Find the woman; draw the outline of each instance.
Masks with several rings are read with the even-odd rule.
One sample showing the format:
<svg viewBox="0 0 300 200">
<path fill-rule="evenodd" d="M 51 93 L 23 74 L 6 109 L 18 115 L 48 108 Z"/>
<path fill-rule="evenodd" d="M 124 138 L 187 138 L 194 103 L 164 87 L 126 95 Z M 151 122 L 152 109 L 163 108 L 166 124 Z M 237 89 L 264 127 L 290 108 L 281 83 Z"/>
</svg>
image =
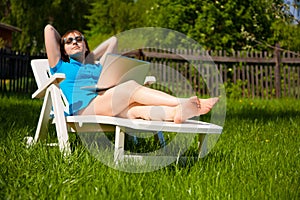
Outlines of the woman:
<svg viewBox="0 0 300 200">
<path fill-rule="evenodd" d="M 107 53 L 116 53 L 117 47 L 117 37 L 112 37 L 100 44 L 94 51 L 90 52 L 87 41 L 79 31 L 75 30 L 69 31 L 61 37 L 53 26 L 47 25 L 44 30 L 45 42 L 46 50 L 49 63 L 51 69 L 51 73 L 66 73 L 66 79 L 59 85 L 70 103 L 70 114 L 89 115 L 95 115 L 115 116 L 132 119 L 139 118 L 147 120 L 156 120 L 173 121 L 176 123 L 181 123 L 190 118 L 208 113 L 219 99 L 217 98 L 203 99 L 199 99 L 195 96 L 188 98 L 178 98 L 167 94 L 163 92 L 148 88 L 140 85 L 134 81 L 128 81 L 102 92 L 96 93 L 91 93 L 84 90 L 80 90 L 80 86 L 96 85 L 102 69 L 103 62 Z M 83 63 L 93 63 L 95 59 L 100 59 L 100 65 L 90 64 Z"/>
</svg>

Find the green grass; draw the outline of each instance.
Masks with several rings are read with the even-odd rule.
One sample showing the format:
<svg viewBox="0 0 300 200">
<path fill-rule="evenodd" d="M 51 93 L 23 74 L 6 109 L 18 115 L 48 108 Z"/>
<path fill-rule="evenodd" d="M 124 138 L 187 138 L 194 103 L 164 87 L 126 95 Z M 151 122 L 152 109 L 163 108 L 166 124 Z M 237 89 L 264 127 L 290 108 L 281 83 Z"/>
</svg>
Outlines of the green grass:
<svg viewBox="0 0 300 200">
<path fill-rule="evenodd" d="M 106 166 L 89 154 L 85 148 L 79 145 L 75 148 L 74 152 L 68 159 L 64 158 L 56 148 L 49 148 L 39 144 L 29 149 L 25 148 L 23 138 L 29 134 L 33 137 L 42 101 L 19 97 L 12 97 L 8 98 L 2 97 L 0 101 L 0 117 L 1 121 L 0 130 L 0 199 L 260 199 L 300 199 L 300 101 L 288 99 L 274 100 L 228 100 L 227 105 L 227 115 L 223 133 L 218 142 L 209 155 L 197 162 L 182 166 L 173 164 L 160 170 L 148 173 L 128 173 L 112 169 Z"/>
</svg>

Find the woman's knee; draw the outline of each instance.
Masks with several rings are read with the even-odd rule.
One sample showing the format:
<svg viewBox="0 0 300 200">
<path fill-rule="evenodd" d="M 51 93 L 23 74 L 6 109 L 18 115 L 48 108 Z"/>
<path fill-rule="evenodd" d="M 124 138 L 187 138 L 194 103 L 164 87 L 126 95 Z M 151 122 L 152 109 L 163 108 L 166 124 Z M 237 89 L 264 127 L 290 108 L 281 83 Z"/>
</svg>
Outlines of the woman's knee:
<svg viewBox="0 0 300 200">
<path fill-rule="evenodd" d="M 130 89 L 134 89 L 142 85 L 138 84 L 135 80 L 130 80 L 125 82 L 124 81 L 123 85 Z"/>
</svg>

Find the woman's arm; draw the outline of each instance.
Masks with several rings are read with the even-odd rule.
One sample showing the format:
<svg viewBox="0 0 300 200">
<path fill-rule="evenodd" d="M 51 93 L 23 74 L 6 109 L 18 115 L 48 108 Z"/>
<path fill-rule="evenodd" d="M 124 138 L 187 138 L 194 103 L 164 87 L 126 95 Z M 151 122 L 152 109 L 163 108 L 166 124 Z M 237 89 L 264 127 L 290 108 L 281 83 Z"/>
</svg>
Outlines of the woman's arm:
<svg viewBox="0 0 300 200">
<path fill-rule="evenodd" d="M 117 53 L 117 38 L 114 36 L 105 41 L 95 48 L 92 52 L 94 56 L 95 59 L 99 59 L 100 57 L 100 64 L 103 65 L 104 63 L 105 57 L 107 53 Z"/>
<path fill-rule="evenodd" d="M 52 67 L 56 66 L 56 65 L 61 58 L 60 45 L 60 41 L 61 37 L 60 35 L 55 28 L 51 25 L 46 25 L 45 29 L 44 30 L 44 36 L 46 51 L 50 67 L 52 68 Z"/>
</svg>

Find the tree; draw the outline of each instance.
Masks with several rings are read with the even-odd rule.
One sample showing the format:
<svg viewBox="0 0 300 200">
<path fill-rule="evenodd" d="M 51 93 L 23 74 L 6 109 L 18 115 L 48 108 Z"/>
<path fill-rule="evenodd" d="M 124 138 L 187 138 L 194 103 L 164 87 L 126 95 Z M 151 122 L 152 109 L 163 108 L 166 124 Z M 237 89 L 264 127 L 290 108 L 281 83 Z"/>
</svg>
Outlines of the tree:
<svg viewBox="0 0 300 200">
<path fill-rule="evenodd" d="M 251 47 L 255 44 L 252 39 L 258 38 L 264 40 L 270 36 L 270 32 L 269 28 L 272 22 L 275 18 L 272 14 L 270 7 L 270 1 L 253 0 L 235 1 L 228 1 L 223 0 L 219 1 L 207 3 L 202 8 L 198 15 L 195 26 L 188 34 L 192 35 L 197 40 L 205 45 L 208 49 L 222 49 L 229 50 L 234 49 L 236 50 Z"/>
<path fill-rule="evenodd" d="M 65 33 L 67 31 L 72 29 L 76 29 L 80 31 L 83 31 L 88 28 L 87 24 L 88 22 L 87 18 L 85 17 L 89 15 L 89 13 L 90 9 L 92 5 L 91 5 L 94 0 L 74 0 L 70 1 L 64 0 L 55 0 L 50 4 L 50 8 L 47 13 L 47 15 L 49 23 L 53 24 L 61 33 Z"/>
<path fill-rule="evenodd" d="M 4 19 L 2 18 L 7 17 L 8 13 L 9 15 L 10 4 L 10 0 L 1 0 L 0 3 L 0 19 Z"/>
<path fill-rule="evenodd" d="M 207 49 L 235 50 L 246 49 L 260 48 L 258 41 L 274 41 L 274 32 L 278 24 L 287 23 L 289 26 L 291 22 L 288 16 L 282 11 L 283 5 L 283 0 L 245 0 L 241 1 L 231 0 L 194 0 L 190 1 L 186 0 L 157 0 L 154 5 L 148 12 L 148 26 L 156 26 L 173 29 L 183 33 L 198 41 L 201 45 Z M 283 37 L 277 37 L 277 39 L 283 39 Z"/>
<path fill-rule="evenodd" d="M 13 43 L 14 49 L 24 52 L 36 53 L 42 51 L 44 47 L 44 43 L 43 30 L 46 24 L 52 24 L 62 33 L 67 30 L 77 28 L 75 29 L 85 30 L 87 21 L 83 16 L 87 15 L 89 10 L 90 0 L 73 0 L 72 2 L 64 0 L 53 0 L 55 1 L 47 0 L 42 1 L 38 0 L 12 0 L 6 1 L 7 9 L 5 16 L 0 20 L 2 21 L 18 27 L 22 29 L 22 34 L 14 34 Z"/>
<path fill-rule="evenodd" d="M 87 37 L 92 48 L 109 37 L 124 31 L 140 27 L 150 26 L 166 28 L 183 33 L 199 42 L 206 49 L 219 49 L 226 50 L 255 49 L 266 48 L 265 43 L 272 45 L 279 42 L 282 48 L 286 48 L 292 50 L 300 50 L 300 40 L 298 36 L 300 31 L 299 25 L 294 25 L 291 17 L 284 10 L 285 6 L 282 0 L 204 0 L 91 0 L 75 0 L 71 1 L 63 0 L 2 0 L 0 3 L 0 11 L 1 21 L 18 27 L 22 29 L 22 33 L 14 34 L 13 43 L 14 49 L 19 51 L 35 53 L 43 51 L 44 45 L 43 30 L 45 25 L 49 23 L 55 26 L 61 34 L 70 29 L 77 29 L 83 32 Z M 170 34 L 163 43 L 172 43 L 177 40 Z"/>
<path fill-rule="evenodd" d="M 288 5 L 283 4 L 279 4 L 280 8 L 281 9 L 276 9 L 277 11 L 276 16 L 281 16 L 281 18 L 279 18 L 273 22 L 270 28 L 271 32 L 273 33 L 272 36 L 267 39 L 267 44 L 272 44 L 279 43 L 282 49 L 283 48 L 289 50 L 296 51 L 300 51 L 300 41 L 299 37 L 300 31 L 300 25 L 294 23 L 298 20 L 295 20 L 294 16 L 291 15 Z"/>
<path fill-rule="evenodd" d="M 135 28 L 144 26 L 145 22 L 144 14 L 145 14 L 147 8 L 152 4 L 152 0 L 99 0 L 92 3 L 92 7 L 90 11 L 90 15 L 86 17 L 89 21 L 88 26 L 89 29 L 84 32 L 88 35 L 90 46 L 94 47 L 104 40 L 113 35 L 115 35 L 123 31 L 128 30 Z"/>
<path fill-rule="evenodd" d="M 38 47 L 40 42 L 39 37 L 36 32 L 39 25 L 43 20 L 43 16 L 37 14 L 44 12 L 40 12 L 44 9 L 43 2 L 36 0 L 10 0 L 9 4 L 8 2 L 9 8 L 7 12 L 6 10 L 6 14 L 1 21 L 5 22 L 18 27 L 22 29 L 22 33 L 14 34 L 13 43 L 15 50 L 19 50 L 25 52 L 30 52 L 28 51 L 34 52 Z"/>
</svg>

